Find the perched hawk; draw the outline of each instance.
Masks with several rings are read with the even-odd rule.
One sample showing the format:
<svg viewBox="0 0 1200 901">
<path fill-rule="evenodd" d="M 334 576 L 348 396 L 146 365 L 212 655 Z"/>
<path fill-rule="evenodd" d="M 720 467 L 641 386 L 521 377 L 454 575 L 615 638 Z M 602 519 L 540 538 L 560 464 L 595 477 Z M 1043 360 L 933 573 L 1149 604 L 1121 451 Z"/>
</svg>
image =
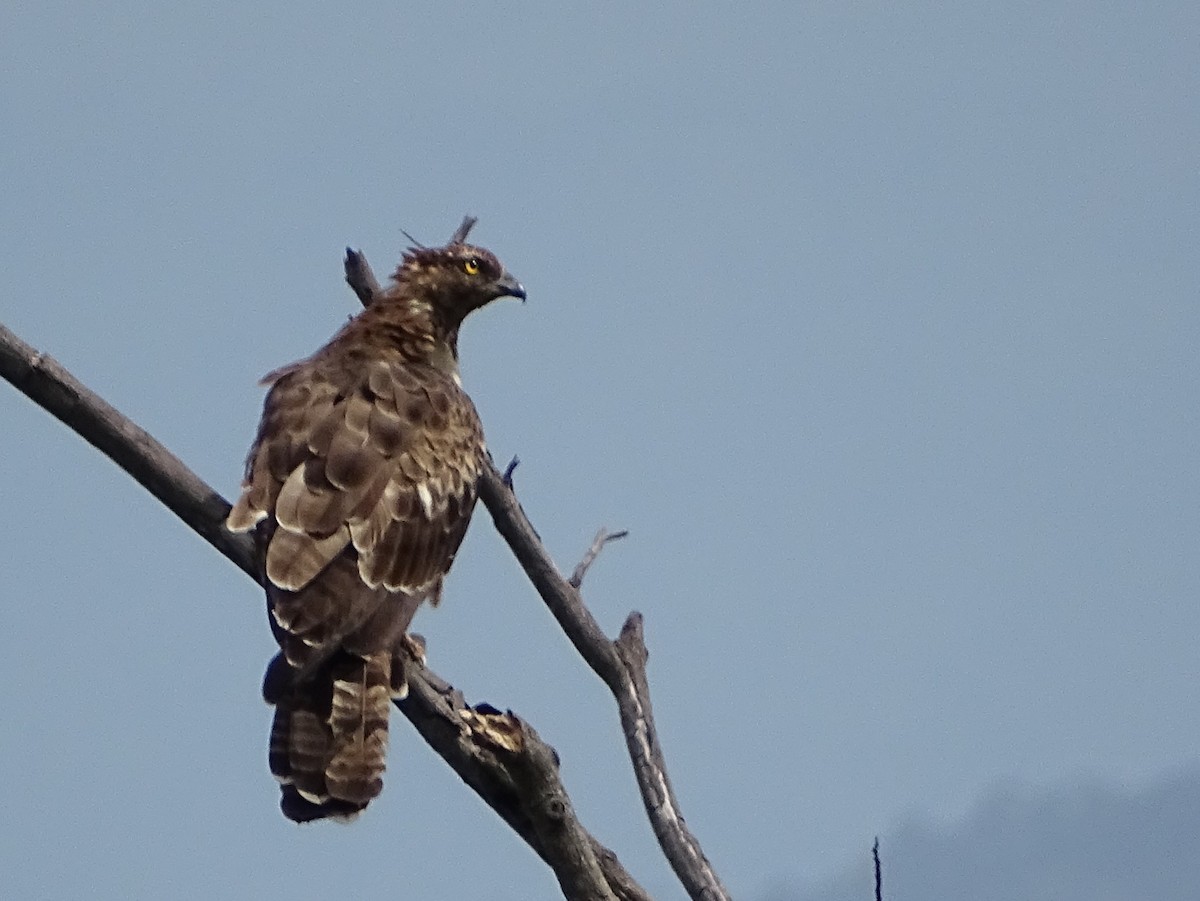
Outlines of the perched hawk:
<svg viewBox="0 0 1200 901">
<path fill-rule="evenodd" d="M 423 601 L 439 603 L 443 581 L 467 529 L 486 452 L 478 414 L 459 383 L 457 340 L 460 325 L 469 313 L 502 296 L 525 297 L 525 290 L 489 251 L 465 243 L 468 220 L 446 247 L 409 249 L 386 288 L 314 355 L 273 372 L 262 381 L 270 386 L 255 442 L 249 453 L 242 493 L 226 522 L 232 532 L 255 530 L 264 569 L 270 623 L 281 650 L 268 667 L 262 693 L 275 708 L 269 754 L 270 770 L 282 784 L 282 813 L 296 822 L 357 815 L 382 789 L 390 700 L 407 692 L 401 651 L 412 616 Z"/>
</svg>

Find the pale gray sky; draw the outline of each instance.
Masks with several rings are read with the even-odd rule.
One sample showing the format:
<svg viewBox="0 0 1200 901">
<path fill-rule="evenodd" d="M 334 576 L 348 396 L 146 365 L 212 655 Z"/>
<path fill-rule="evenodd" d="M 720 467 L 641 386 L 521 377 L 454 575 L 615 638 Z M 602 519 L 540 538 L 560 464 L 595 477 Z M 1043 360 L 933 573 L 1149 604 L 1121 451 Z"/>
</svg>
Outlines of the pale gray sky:
<svg viewBox="0 0 1200 901">
<path fill-rule="evenodd" d="M 851 4 L 214 3 L 197 6 L 133 2 L 8 4 L 0 14 L 0 321 L 62 362 L 231 495 L 262 403 L 258 376 L 317 347 L 357 305 L 341 279 L 341 248 L 359 246 L 382 273 L 396 262 L 406 229 L 427 242 L 444 239 L 467 211 L 481 216 L 476 233 L 527 285 L 530 303 L 495 305 L 466 323 L 463 372 L 498 458 L 521 455 L 520 498 L 562 567 L 571 568 L 600 524 L 631 531 L 588 575 L 587 601 L 612 633 L 632 607 L 645 612 L 656 713 L 684 813 L 737 897 L 753 899 L 784 885 L 826 880 L 909 816 L 955 817 L 1004 780 L 1045 787 L 1093 777 L 1112 787 L 1144 785 L 1200 757 L 1198 405 L 1200 155 L 1195 3 Z M 0 876 L 18 898 L 380 897 L 529 899 L 557 895 L 550 872 L 397 720 L 385 794 L 356 825 L 297 828 L 280 817 L 265 755 L 268 715 L 257 688 L 272 645 L 257 589 L 120 472 L 13 390 L 0 390 L 0 537 L 5 626 L 0 636 L 0 678 L 7 691 L 0 761 L 9 778 L 0 819 Z M 471 530 L 440 609 L 419 614 L 432 666 L 477 700 L 516 710 L 556 746 L 581 818 L 658 898 L 682 898 L 644 823 L 611 700 L 569 648 L 483 515 Z"/>
</svg>

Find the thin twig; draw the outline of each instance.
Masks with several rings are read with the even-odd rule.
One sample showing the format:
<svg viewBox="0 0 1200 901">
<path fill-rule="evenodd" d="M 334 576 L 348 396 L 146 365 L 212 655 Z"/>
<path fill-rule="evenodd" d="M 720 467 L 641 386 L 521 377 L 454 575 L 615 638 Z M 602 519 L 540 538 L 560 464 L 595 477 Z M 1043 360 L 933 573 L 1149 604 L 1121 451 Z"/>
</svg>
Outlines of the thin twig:
<svg viewBox="0 0 1200 901">
<path fill-rule="evenodd" d="M 511 489 L 513 486 L 513 478 L 515 471 L 520 463 L 519 457 L 514 455 L 510 462 L 507 465 L 503 473 L 502 477 L 503 483 Z"/>
<path fill-rule="evenodd" d="M 875 901 L 882 901 L 883 897 L 882 892 L 882 877 L 881 860 L 879 850 L 880 845 L 878 836 L 875 836 L 872 852 L 874 871 L 874 893 Z"/>
<path fill-rule="evenodd" d="M 609 534 L 606 529 L 601 527 L 590 546 L 568 580 L 569 584 L 577 590 L 581 588 L 582 582 L 588 570 L 595 561 L 605 546 L 610 542 L 624 538 L 628 535 L 628 530 L 621 530 Z M 506 480 L 510 488 L 512 484 Z"/>
<path fill-rule="evenodd" d="M 568 805 L 552 807 L 560 829 L 552 834 L 545 827 L 540 805 L 545 797 L 567 797 L 560 781 L 555 753 L 529 729 L 527 740 L 517 749 L 499 753 L 467 725 L 461 694 L 435 673 L 415 661 L 407 673 L 410 693 L 398 706 L 427 742 L 553 869 L 567 898 L 649 901 L 649 897 L 622 867 L 614 854 L 585 832 Z M 233 563 L 261 583 L 261 572 L 250 536 L 231 534 L 222 526 L 231 505 L 154 438 L 84 386 L 54 360 L 34 350 L 0 324 L 0 376 L 106 454 Z M 526 794 L 515 788 L 518 784 L 526 786 Z"/>
</svg>

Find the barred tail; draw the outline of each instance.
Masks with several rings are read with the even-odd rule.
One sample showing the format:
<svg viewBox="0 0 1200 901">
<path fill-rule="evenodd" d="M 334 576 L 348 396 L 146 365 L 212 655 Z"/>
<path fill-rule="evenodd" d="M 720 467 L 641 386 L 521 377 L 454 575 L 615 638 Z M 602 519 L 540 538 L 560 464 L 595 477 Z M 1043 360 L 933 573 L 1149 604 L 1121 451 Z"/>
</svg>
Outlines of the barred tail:
<svg viewBox="0 0 1200 901">
<path fill-rule="evenodd" d="M 329 722 L 333 738 L 331 758 L 325 772 L 330 796 L 364 806 L 381 792 L 388 740 L 388 722 L 391 703 L 391 652 L 387 651 L 364 658 L 351 658 L 338 662 L 332 669 L 333 683 L 331 710 Z"/>
<path fill-rule="evenodd" d="M 264 698 L 276 707 L 269 742 L 269 766 L 282 788 L 281 808 L 285 816 L 300 823 L 323 818 L 353 819 L 382 790 L 391 697 L 392 654 L 380 653 L 363 658 L 342 653 L 304 683 L 295 681 L 295 671 L 280 654 L 270 664 L 264 682 Z"/>
</svg>

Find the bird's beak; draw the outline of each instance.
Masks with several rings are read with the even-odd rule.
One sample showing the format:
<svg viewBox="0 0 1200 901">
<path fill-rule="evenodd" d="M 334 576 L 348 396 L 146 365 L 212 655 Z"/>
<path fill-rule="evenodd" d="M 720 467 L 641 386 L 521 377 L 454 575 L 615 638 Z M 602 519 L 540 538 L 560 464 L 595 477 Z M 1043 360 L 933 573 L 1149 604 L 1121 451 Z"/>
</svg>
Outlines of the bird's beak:
<svg viewBox="0 0 1200 901">
<path fill-rule="evenodd" d="M 511 296 L 526 301 L 526 292 L 523 286 L 510 273 L 506 272 L 495 282 L 495 288 L 497 293 L 496 297 L 505 296 Z"/>
</svg>

